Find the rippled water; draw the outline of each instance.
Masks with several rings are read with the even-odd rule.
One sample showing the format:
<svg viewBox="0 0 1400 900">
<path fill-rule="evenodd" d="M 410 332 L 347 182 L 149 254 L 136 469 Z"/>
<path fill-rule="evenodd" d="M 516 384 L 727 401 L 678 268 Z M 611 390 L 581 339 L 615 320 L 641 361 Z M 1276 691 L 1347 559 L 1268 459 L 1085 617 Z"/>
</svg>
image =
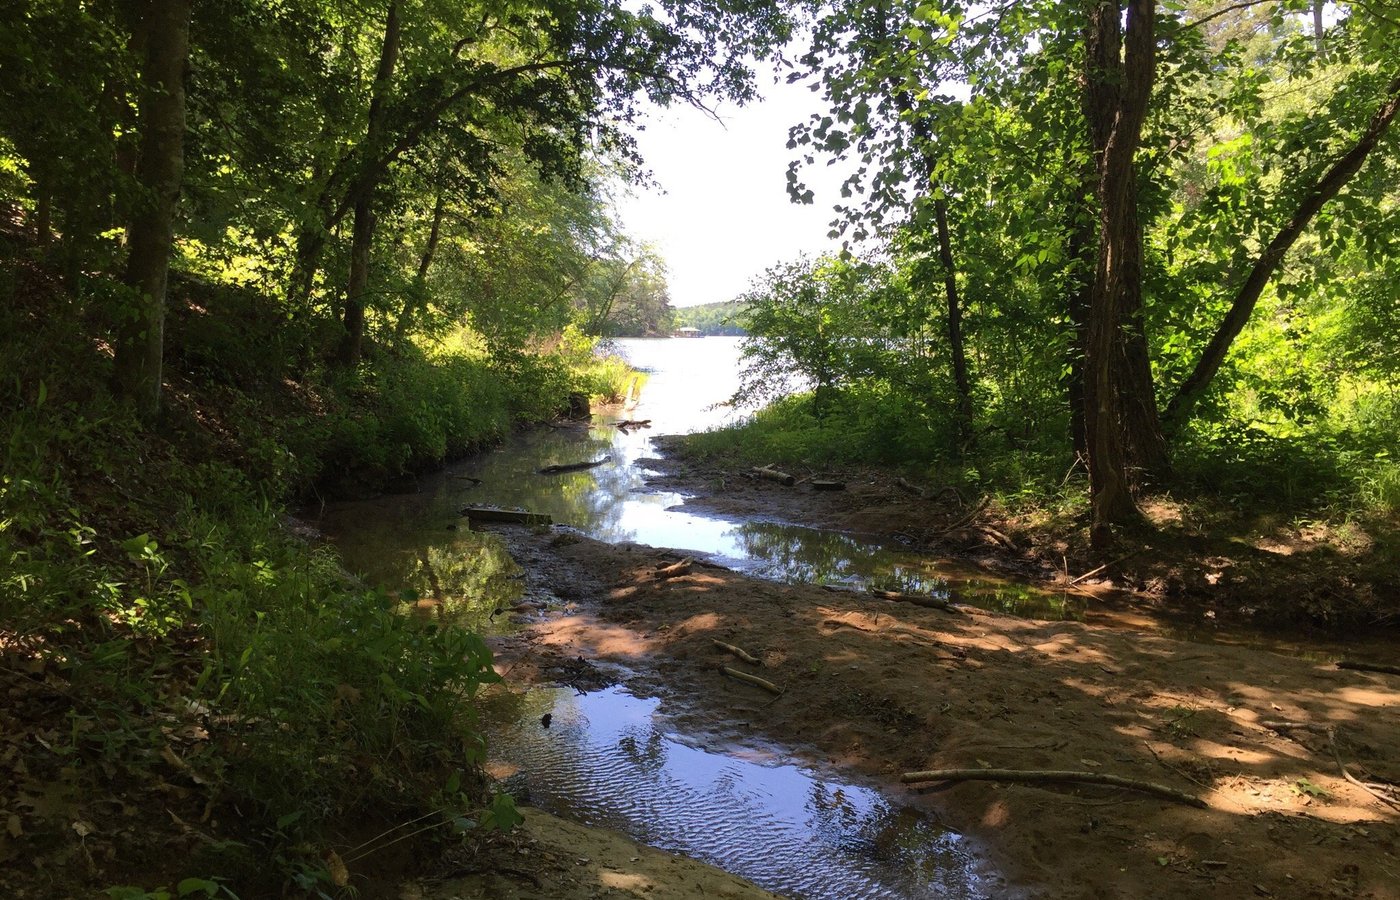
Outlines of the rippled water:
<svg viewBox="0 0 1400 900">
<path fill-rule="evenodd" d="M 534 690 L 486 713 L 487 720 L 503 721 L 491 738 L 495 774 L 528 790 L 530 803 L 593 824 L 627 831 L 647 844 L 709 862 L 772 891 L 792 897 L 845 898 L 982 897 L 989 890 L 965 841 L 914 810 L 896 806 L 875 790 L 834 779 L 759 750 L 743 756 L 688 743 L 667 732 L 658 719 L 658 701 L 634 698 L 618 687 L 580 696 L 567 689 Z M 550 728 L 541 726 L 540 715 L 552 714 Z"/>
</svg>

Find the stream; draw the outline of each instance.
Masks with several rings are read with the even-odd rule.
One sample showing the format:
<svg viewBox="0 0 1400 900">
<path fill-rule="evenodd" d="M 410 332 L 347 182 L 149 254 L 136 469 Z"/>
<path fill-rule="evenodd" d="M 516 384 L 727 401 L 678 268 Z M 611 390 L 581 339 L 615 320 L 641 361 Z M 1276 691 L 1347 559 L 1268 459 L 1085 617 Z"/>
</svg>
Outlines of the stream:
<svg viewBox="0 0 1400 900">
<path fill-rule="evenodd" d="M 688 512 L 681 494 L 649 488 L 644 460 L 655 455 L 649 435 L 687 433 L 724 424 L 736 414 L 720 404 L 738 387 L 738 338 L 619 340 L 619 350 L 649 377 L 636 407 L 597 417 L 586 426 L 536 429 L 417 481 L 416 492 L 327 505 L 313 514 L 318 528 L 335 542 L 348 566 L 375 584 L 428 597 L 468 598 L 451 611 L 455 621 L 493 634 L 519 627 L 492 612 L 514 606 L 522 596 L 521 572 L 496 536 L 467 530 L 457 511 L 465 505 L 516 507 L 540 513 L 598 540 L 674 548 L 765 579 L 926 593 L 1005 612 L 1045 619 L 1084 618 L 1083 599 L 985 578 L 877 539 L 766 521 L 733 521 Z M 672 728 L 661 700 L 634 697 L 620 686 L 586 693 L 538 686 L 523 692 L 497 692 L 481 711 L 490 749 L 489 767 L 532 804 L 585 824 L 616 828 L 648 844 L 712 863 L 779 894 L 809 898 L 983 897 L 995 892 L 996 878 L 986 873 L 966 840 L 870 784 L 805 764 L 776 746 L 717 747 Z M 549 476 L 536 475 L 538 468 L 607 458 L 596 468 Z M 650 419 L 652 428 L 622 431 L 613 422 Z M 540 727 L 547 712 L 553 727 Z"/>
</svg>

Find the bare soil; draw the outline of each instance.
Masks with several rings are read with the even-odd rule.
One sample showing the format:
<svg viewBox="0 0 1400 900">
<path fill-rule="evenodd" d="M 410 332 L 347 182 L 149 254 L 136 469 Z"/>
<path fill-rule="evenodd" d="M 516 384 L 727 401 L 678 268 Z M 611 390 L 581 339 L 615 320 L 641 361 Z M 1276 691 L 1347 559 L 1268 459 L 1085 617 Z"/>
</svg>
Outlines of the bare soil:
<svg viewBox="0 0 1400 900">
<path fill-rule="evenodd" d="M 527 575 L 529 592 L 547 599 L 527 632 L 499 642 L 500 667 L 514 678 L 548 680 L 578 658 L 620 664 L 635 673 L 627 687 L 640 695 L 663 697 L 680 727 L 742 739 L 757 735 L 877 779 L 977 842 L 1011 897 L 1083 898 L 1400 898 L 1400 759 L 1400 676 L 1338 670 L 1334 665 L 1249 647 L 1177 641 L 1152 627 L 1034 621 L 984 614 L 951 613 L 853 592 L 760 581 L 696 560 L 685 574 L 661 578 L 657 571 L 682 559 L 676 551 L 599 543 L 565 530 L 500 528 Z M 987 568 L 1052 582 L 1056 571 L 1021 533 L 983 519 L 948 530 L 958 502 L 921 498 L 879 479 L 834 493 L 820 493 L 696 471 L 680 475 L 722 490 L 702 504 L 735 513 L 869 532 L 902 532 L 918 540 L 966 540 L 964 556 Z M 969 783 L 901 788 L 900 773 L 938 768 L 1079 770 L 1159 783 L 1201 798 L 1204 810 L 1114 787 Z M 779 697 L 720 673 L 722 665 L 749 671 L 783 688 Z M 743 648 L 761 661 L 748 665 L 715 646 L 715 639 Z M 1370 784 L 1381 799 L 1343 777 L 1342 764 L 1353 778 Z M 1132 586 L 1120 569 L 1109 576 L 1116 586 Z"/>
</svg>

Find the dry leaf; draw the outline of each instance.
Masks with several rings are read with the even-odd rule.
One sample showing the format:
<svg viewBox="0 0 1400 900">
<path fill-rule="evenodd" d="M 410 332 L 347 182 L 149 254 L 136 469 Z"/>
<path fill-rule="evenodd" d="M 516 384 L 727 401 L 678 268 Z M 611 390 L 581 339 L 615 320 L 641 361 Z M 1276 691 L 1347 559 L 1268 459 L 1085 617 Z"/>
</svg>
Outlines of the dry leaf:
<svg viewBox="0 0 1400 900">
<path fill-rule="evenodd" d="M 92 825 L 82 820 L 77 820 L 72 823 L 71 827 L 79 836 L 84 838 L 90 835 L 94 829 Z"/>
<path fill-rule="evenodd" d="M 328 849 L 325 856 L 325 861 L 332 884 L 338 887 L 346 887 L 349 883 L 350 877 L 347 867 L 336 852 Z"/>
<path fill-rule="evenodd" d="M 22 836 L 23 832 L 21 820 L 19 815 L 13 813 L 8 816 L 7 825 L 7 830 L 11 837 L 18 838 Z"/>
</svg>

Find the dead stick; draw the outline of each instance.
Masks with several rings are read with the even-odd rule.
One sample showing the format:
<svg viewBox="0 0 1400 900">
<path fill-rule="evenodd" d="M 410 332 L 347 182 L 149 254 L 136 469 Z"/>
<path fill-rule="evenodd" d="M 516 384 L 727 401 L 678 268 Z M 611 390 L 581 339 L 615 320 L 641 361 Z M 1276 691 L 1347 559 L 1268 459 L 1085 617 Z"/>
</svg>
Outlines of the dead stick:
<svg viewBox="0 0 1400 900">
<path fill-rule="evenodd" d="M 1341 773 L 1345 780 L 1361 789 L 1382 803 L 1396 809 L 1400 809 L 1400 804 L 1376 791 L 1350 774 L 1341 759 L 1335 739 L 1335 728 L 1328 727 L 1326 731 L 1333 757 L 1338 766 Z"/>
<path fill-rule="evenodd" d="M 924 782 L 957 782 L 975 780 L 1036 784 L 1079 783 L 1116 787 L 1137 791 L 1199 808 L 1207 808 L 1207 804 L 1199 798 L 1163 785 L 1103 773 L 1044 770 L 973 769 L 944 769 L 905 773 L 899 780 L 906 784 Z"/>
<path fill-rule="evenodd" d="M 934 533 L 937 535 L 944 535 L 957 530 L 972 522 L 990 503 L 990 496 L 983 496 L 975 508 L 970 512 L 952 524 Z"/>
<path fill-rule="evenodd" d="M 725 666 L 721 668 L 722 673 L 738 680 L 760 687 L 777 695 L 782 695 L 785 691 L 766 679 Z"/>
<path fill-rule="evenodd" d="M 1400 675 L 1400 666 L 1370 663 L 1345 659 L 1335 663 L 1338 669 L 1383 673 Z"/>
<path fill-rule="evenodd" d="M 1104 564 L 1069 581 L 1068 584 L 1072 586 L 1130 558 L 1140 552 L 1135 550 L 1133 552 Z"/>
<path fill-rule="evenodd" d="M 923 489 L 913 484 L 902 477 L 898 477 L 896 483 L 899 487 L 908 492 L 916 495 L 923 499 L 927 499 L 927 492 Z"/>
<path fill-rule="evenodd" d="M 761 661 L 747 651 L 739 647 L 720 641 L 716 639 L 712 639 L 712 643 L 718 648 L 734 655 L 746 662 L 751 664 L 760 665 Z"/>
</svg>

